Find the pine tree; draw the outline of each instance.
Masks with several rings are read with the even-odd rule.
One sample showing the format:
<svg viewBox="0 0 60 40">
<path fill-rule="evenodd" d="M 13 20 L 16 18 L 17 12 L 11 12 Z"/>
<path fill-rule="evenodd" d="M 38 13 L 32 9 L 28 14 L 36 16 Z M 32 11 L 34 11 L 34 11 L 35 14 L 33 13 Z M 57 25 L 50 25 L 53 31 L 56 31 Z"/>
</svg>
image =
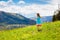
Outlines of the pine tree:
<svg viewBox="0 0 60 40">
<path fill-rule="evenodd" d="M 53 21 L 57 21 L 60 20 L 60 12 L 59 10 L 57 14 L 56 12 L 53 16 Z"/>
</svg>

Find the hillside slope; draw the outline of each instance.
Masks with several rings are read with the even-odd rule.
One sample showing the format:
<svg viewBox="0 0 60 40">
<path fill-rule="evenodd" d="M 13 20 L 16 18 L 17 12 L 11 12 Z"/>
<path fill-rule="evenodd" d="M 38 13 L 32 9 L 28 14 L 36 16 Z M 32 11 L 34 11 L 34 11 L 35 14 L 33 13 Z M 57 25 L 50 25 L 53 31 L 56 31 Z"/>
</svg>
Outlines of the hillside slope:
<svg viewBox="0 0 60 40">
<path fill-rule="evenodd" d="M 35 21 L 25 17 L 19 14 L 15 13 L 10 13 L 2 11 L 0 11 L 0 23 L 11 24 L 26 24 L 31 25 L 35 24 Z"/>
<path fill-rule="evenodd" d="M 54 22 L 46 23 L 42 24 L 42 31 L 41 32 L 37 32 L 36 26 L 34 25 L 23 28 L 21 28 L 10 30 L 6 30 L 0 31 L 0 40 L 60 40 L 60 21 L 56 21 L 58 22 Z"/>
</svg>

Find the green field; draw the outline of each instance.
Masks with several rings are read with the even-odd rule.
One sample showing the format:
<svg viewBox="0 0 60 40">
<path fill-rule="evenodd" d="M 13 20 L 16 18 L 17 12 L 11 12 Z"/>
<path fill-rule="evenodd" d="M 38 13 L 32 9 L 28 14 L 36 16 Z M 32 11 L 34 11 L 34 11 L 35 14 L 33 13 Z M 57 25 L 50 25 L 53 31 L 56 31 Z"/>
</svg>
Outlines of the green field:
<svg viewBox="0 0 60 40">
<path fill-rule="evenodd" d="M 22 28 L 18 28 L 10 30 L 4 30 L 0 31 L 0 40 L 60 40 L 60 21 L 55 22 L 45 23 L 42 24 L 42 31 L 38 32 L 36 26 L 35 25 L 29 26 Z"/>
</svg>

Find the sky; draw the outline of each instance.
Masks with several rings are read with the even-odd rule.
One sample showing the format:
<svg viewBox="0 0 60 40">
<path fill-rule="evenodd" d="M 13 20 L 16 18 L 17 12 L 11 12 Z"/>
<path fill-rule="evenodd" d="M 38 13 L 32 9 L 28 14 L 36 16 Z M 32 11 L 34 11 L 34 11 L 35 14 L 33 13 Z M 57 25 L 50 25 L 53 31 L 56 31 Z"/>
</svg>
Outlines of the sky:
<svg viewBox="0 0 60 40">
<path fill-rule="evenodd" d="M 35 17 L 36 15 L 36 13 L 40 13 L 41 16 L 52 16 L 54 14 L 54 10 L 55 12 L 58 8 L 58 0 L 0 0 L 0 11 L 3 11 L 13 13 L 17 13 L 29 18 L 31 17 Z"/>
</svg>

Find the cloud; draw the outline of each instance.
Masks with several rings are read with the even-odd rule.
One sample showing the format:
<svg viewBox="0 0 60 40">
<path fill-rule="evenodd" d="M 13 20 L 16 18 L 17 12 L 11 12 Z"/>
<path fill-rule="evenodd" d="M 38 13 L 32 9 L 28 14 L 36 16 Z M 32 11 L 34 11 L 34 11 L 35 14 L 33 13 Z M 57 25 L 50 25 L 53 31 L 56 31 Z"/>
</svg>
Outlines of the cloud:
<svg viewBox="0 0 60 40">
<path fill-rule="evenodd" d="M 0 6 L 7 6 L 7 3 L 3 1 L 1 1 L 0 4 Z"/>
<path fill-rule="evenodd" d="M 14 4 L 12 0 L 11 0 L 7 2 L 1 1 L 0 4 L 0 10 L 3 11 L 9 12 L 12 13 L 19 13 L 27 17 L 29 17 L 30 16 L 30 18 L 32 14 L 34 17 L 33 13 L 40 13 L 42 17 L 43 16 L 46 16 L 53 15 L 54 11 L 58 9 L 58 5 L 56 4 L 58 4 L 56 0 L 53 0 L 49 3 L 51 4 L 41 5 L 37 4 L 27 5 L 23 6 L 19 5 L 18 6 Z M 19 1 L 18 4 L 21 4 L 22 2 L 22 5 L 27 3 L 23 2 L 25 1 Z M 9 4 L 10 3 L 12 4 Z M 2 6 L 4 7 L 1 7 Z M 28 16 L 28 15 L 29 15 L 29 16 Z"/>
<path fill-rule="evenodd" d="M 25 2 L 23 1 L 19 1 L 18 4 L 25 4 Z"/>
<path fill-rule="evenodd" d="M 60 4 L 60 0 L 58 0 L 59 5 Z"/>
<path fill-rule="evenodd" d="M 58 7 L 60 11 L 60 0 L 58 0 Z"/>
</svg>

